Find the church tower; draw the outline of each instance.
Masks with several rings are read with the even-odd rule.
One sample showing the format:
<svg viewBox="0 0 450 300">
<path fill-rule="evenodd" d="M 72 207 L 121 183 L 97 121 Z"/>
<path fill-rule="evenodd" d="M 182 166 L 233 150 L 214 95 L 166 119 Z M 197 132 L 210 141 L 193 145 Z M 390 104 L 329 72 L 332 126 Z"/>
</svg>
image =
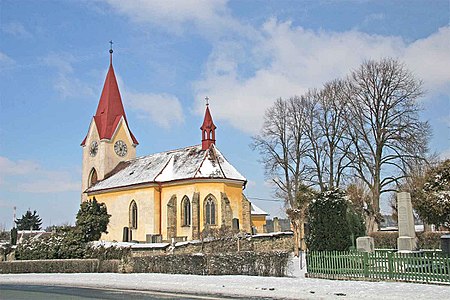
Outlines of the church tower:
<svg viewBox="0 0 450 300">
<path fill-rule="evenodd" d="M 119 162 L 136 158 L 136 146 L 139 144 L 129 128 L 124 108 L 122 102 L 112 63 L 112 57 L 113 51 L 111 46 L 110 53 L 110 64 L 96 112 L 91 121 L 88 132 L 81 144 L 83 153 L 82 170 L 82 194 L 81 198 L 84 202 L 87 198 L 84 191 L 96 182 L 102 179 L 117 166 Z"/>
</svg>

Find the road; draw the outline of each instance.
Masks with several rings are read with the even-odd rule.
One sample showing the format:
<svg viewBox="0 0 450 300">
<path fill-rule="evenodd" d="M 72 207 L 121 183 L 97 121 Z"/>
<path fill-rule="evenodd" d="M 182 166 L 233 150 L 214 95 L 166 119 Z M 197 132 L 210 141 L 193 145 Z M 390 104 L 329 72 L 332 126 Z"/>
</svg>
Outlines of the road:
<svg viewBox="0 0 450 300">
<path fill-rule="evenodd" d="M 126 299 L 133 300 L 173 299 L 190 300 L 206 300 L 229 299 L 243 299 L 241 298 L 234 298 L 218 295 L 198 295 L 150 291 L 121 290 L 117 289 L 98 289 L 74 287 L 35 285 L 22 285 L 0 284 L 0 300 L 26 300 L 30 299 L 37 300 L 74 300 L 97 299 L 122 300 Z"/>
</svg>

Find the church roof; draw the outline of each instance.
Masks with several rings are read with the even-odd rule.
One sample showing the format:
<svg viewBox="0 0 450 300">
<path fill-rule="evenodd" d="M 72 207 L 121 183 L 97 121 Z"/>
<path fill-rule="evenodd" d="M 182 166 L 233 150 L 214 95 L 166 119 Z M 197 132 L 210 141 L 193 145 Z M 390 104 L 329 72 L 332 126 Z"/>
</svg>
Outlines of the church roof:
<svg viewBox="0 0 450 300">
<path fill-rule="evenodd" d="M 253 203 L 251 203 L 251 215 L 269 215 L 269 214 L 257 206 Z"/>
<path fill-rule="evenodd" d="M 103 180 L 98 182 L 85 192 L 94 192 L 131 186 L 148 183 L 164 183 L 182 180 L 195 179 L 228 179 L 246 182 L 246 178 L 241 175 L 226 159 L 213 144 L 208 150 L 202 150 L 201 144 L 180 149 L 153 154 L 122 162 Z"/>
<path fill-rule="evenodd" d="M 212 130 L 216 129 L 217 128 L 213 122 L 211 114 L 209 109 L 209 105 L 208 107 L 207 105 L 205 113 L 204 121 L 200 129 L 205 130 L 209 129 Z"/>
<path fill-rule="evenodd" d="M 128 127 L 128 124 L 124 108 L 122 102 L 120 93 L 114 71 L 113 65 L 111 63 L 107 74 L 102 92 L 95 116 L 94 117 L 100 139 L 111 139 L 117 127 L 121 117 L 123 117 Z M 130 130 L 130 134 L 134 144 L 138 145 L 138 142 Z M 85 145 L 86 137 L 81 144 L 81 145 Z"/>
</svg>

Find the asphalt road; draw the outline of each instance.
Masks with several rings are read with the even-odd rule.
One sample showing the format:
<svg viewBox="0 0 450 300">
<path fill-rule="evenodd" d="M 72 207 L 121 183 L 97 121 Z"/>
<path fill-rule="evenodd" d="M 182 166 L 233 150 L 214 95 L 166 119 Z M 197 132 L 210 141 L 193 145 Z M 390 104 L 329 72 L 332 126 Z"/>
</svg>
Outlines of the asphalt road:
<svg viewBox="0 0 450 300">
<path fill-rule="evenodd" d="M 30 299 L 37 300 L 72 300 L 95 299 L 127 300 L 170 299 L 194 300 L 205 299 L 209 300 L 222 299 L 238 299 L 221 296 L 207 295 L 194 295 L 173 293 L 150 291 L 135 291 L 125 290 L 103 289 L 99 289 L 72 287 L 56 286 L 31 285 L 0 285 L 0 300 L 26 300 Z"/>
</svg>

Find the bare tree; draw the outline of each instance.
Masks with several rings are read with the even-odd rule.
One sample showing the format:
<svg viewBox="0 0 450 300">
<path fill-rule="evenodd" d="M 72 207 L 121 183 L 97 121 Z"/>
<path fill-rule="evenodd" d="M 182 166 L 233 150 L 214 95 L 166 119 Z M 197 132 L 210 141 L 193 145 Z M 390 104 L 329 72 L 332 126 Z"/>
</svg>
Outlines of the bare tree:
<svg viewBox="0 0 450 300">
<path fill-rule="evenodd" d="M 306 171 L 305 165 L 302 162 L 305 158 L 306 153 L 309 148 L 309 144 L 302 127 L 305 122 L 305 106 L 303 103 L 305 99 L 297 97 L 293 97 L 287 100 L 278 99 L 271 108 L 266 111 L 263 127 L 260 134 L 253 137 L 253 142 L 252 146 L 260 152 L 265 169 L 266 174 L 272 181 L 276 187 L 276 195 L 285 200 L 287 210 L 291 211 L 298 218 L 291 218 L 291 223 L 294 229 L 295 252 L 298 256 L 298 246 L 300 242 L 300 234 L 304 220 L 304 210 L 306 206 L 302 201 L 298 201 L 299 190 L 302 185 Z"/>
<path fill-rule="evenodd" d="M 416 101 L 423 94 L 422 83 L 409 72 L 404 65 L 394 59 L 383 59 L 379 61 L 367 61 L 351 73 L 347 91 L 349 112 L 347 119 L 350 136 L 352 140 L 352 155 L 354 175 L 364 182 L 371 191 L 371 203 L 374 214 L 371 219 L 376 220 L 380 207 L 380 197 L 383 193 L 394 190 L 395 185 L 406 176 L 410 160 L 423 159 L 427 150 L 428 139 L 430 135 L 430 128 L 427 122 L 423 122 L 419 120 L 420 109 Z M 369 232 L 377 230 L 377 222 L 373 222 Z"/>
<path fill-rule="evenodd" d="M 319 91 L 313 90 L 308 92 L 305 96 L 308 116 L 304 125 L 305 134 L 308 136 L 310 147 L 308 154 L 313 175 L 312 182 L 320 187 L 321 191 L 328 189 L 341 187 L 346 169 L 349 165 L 348 152 L 351 145 L 345 116 L 347 112 L 345 103 L 346 99 L 344 91 L 345 86 L 345 82 L 341 80 L 336 80 L 325 84 L 323 88 Z"/>
</svg>

